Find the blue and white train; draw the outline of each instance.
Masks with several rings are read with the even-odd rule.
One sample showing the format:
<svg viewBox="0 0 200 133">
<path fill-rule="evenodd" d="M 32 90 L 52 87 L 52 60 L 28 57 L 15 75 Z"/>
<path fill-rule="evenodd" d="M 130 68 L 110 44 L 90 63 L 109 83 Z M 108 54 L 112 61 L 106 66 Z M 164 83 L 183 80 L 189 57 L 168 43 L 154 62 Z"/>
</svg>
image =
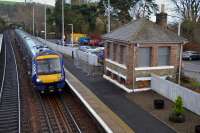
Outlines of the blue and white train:
<svg viewBox="0 0 200 133">
<path fill-rule="evenodd" d="M 20 48 L 23 52 L 24 58 L 27 60 L 28 64 L 28 69 L 30 70 L 31 74 L 32 82 L 41 93 L 57 91 L 61 91 L 64 88 L 65 84 L 65 76 L 63 60 L 62 56 L 58 53 L 52 50 L 51 50 L 42 43 L 36 39 L 36 38 L 25 32 L 21 30 L 16 29 L 15 32 L 17 37 L 20 42 L 19 46 Z"/>
</svg>

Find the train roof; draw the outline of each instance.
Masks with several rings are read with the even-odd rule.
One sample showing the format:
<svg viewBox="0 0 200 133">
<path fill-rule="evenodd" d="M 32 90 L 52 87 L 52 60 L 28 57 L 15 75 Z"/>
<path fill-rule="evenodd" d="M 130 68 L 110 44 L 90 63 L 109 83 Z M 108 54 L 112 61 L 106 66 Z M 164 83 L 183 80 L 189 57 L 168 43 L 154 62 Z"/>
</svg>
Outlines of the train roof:
<svg viewBox="0 0 200 133">
<path fill-rule="evenodd" d="M 33 59 L 35 56 L 44 55 L 46 52 L 46 54 L 50 53 L 48 54 L 58 54 L 58 53 L 52 50 L 51 50 L 41 42 L 36 39 L 36 38 L 29 34 L 21 30 L 17 29 L 16 28 L 17 35 L 18 33 L 23 40 L 27 48 L 30 52 Z"/>
<path fill-rule="evenodd" d="M 38 52 L 36 56 L 40 56 L 45 55 L 55 54 L 61 57 L 62 56 L 58 53 L 52 50 L 47 49 L 43 49 L 44 50 L 39 52 L 39 54 Z"/>
</svg>

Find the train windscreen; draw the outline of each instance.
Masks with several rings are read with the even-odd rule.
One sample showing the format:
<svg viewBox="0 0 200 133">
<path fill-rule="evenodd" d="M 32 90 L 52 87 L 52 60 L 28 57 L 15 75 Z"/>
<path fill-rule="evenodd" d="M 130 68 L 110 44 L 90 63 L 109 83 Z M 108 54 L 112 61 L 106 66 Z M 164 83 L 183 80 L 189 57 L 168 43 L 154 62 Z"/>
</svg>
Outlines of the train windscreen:
<svg viewBox="0 0 200 133">
<path fill-rule="evenodd" d="M 37 60 L 37 71 L 39 75 L 46 74 L 51 74 L 60 73 L 61 71 L 61 67 L 60 58 L 53 58 L 51 59 Z"/>
</svg>

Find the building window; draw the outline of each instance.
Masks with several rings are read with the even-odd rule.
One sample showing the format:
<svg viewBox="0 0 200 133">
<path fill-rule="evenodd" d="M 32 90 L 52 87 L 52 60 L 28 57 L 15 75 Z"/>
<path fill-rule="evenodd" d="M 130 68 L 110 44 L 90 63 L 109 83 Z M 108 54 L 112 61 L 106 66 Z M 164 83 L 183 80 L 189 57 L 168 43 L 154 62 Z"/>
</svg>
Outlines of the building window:
<svg viewBox="0 0 200 133">
<path fill-rule="evenodd" d="M 120 45 L 120 53 L 119 57 L 120 55 L 119 63 L 122 64 L 123 64 L 123 52 L 124 46 Z"/>
<path fill-rule="evenodd" d="M 113 44 L 111 43 L 109 43 L 109 59 L 112 60 L 113 60 Z"/>
<path fill-rule="evenodd" d="M 160 47 L 158 50 L 158 66 L 168 66 L 169 65 L 169 61 L 170 51 L 169 47 Z"/>
<path fill-rule="evenodd" d="M 107 47 L 107 51 L 106 49 L 107 54 L 107 58 L 110 58 L 110 46 L 108 42 L 107 45 L 106 44 Z"/>
<path fill-rule="evenodd" d="M 151 48 L 138 48 L 138 56 L 137 60 L 138 64 L 138 67 L 149 67 L 151 63 Z"/>
<path fill-rule="evenodd" d="M 126 65 L 126 62 L 127 58 L 126 60 L 127 54 L 127 47 L 122 45 L 120 45 L 120 64 L 122 64 Z"/>
<path fill-rule="evenodd" d="M 117 45 L 115 43 L 113 46 L 113 61 L 116 61 L 117 59 Z"/>
</svg>

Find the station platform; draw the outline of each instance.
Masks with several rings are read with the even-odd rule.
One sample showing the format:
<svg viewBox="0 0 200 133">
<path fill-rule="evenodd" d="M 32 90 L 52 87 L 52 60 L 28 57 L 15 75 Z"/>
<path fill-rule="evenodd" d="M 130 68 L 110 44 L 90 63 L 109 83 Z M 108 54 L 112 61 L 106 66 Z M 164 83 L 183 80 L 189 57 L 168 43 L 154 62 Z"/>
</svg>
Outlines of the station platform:
<svg viewBox="0 0 200 133">
<path fill-rule="evenodd" d="M 70 83 L 73 90 L 75 92 L 82 97 L 93 110 L 100 117 L 104 124 L 108 126 L 108 131 L 115 132 L 125 132 L 148 133 L 175 133 L 175 131 L 154 117 L 149 113 L 145 111 L 135 103 L 131 101 L 125 96 L 128 94 L 115 85 L 106 80 L 102 77 L 93 77 L 85 73 L 80 69 L 75 67 L 73 59 L 69 57 L 65 57 L 64 60 L 66 70 L 67 82 Z"/>
<path fill-rule="evenodd" d="M 66 76 L 66 81 L 72 90 L 79 98 L 82 102 L 87 108 L 90 112 L 100 124 L 104 129 L 106 132 L 110 133 L 114 132 L 115 133 L 134 133 L 134 131 L 124 122 L 114 113 L 98 98 L 83 84 L 74 76 L 66 69 L 65 68 Z"/>
</svg>

